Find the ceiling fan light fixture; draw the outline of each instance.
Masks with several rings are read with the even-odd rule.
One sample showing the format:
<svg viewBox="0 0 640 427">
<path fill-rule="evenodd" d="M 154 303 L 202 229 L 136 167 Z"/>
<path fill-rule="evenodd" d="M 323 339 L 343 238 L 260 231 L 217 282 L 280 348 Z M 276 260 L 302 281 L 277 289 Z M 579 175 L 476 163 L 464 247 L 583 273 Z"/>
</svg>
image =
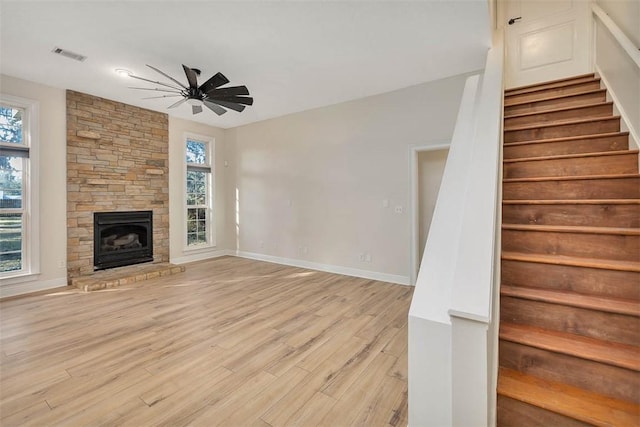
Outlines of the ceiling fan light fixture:
<svg viewBox="0 0 640 427">
<path fill-rule="evenodd" d="M 197 105 L 202 105 L 202 100 L 197 98 L 188 98 L 186 102 L 190 105 L 194 106 Z"/>
<path fill-rule="evenodd" d="M 116 68 L 118 69 L 115 69 L 116 74 L 117 74 L 121 77 L 129 77 L 133 74 L 131 71 L 124 69 L 120 68 Z"/>
</svg>

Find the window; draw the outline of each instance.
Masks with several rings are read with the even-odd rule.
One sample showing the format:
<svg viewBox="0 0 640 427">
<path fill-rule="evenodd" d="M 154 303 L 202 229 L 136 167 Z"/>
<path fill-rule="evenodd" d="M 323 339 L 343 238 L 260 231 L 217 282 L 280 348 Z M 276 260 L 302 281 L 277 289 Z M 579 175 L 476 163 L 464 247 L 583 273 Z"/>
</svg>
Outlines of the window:
<svg viewBox="0 0 640 427">
<path fill-rule="evenodd" d="M 10 277 L 38 273 L 37 228 L 37 172 L 35 147 L 37 142 L 36 128 L 33 124 L 37 123 L 37 102 L 2 95 L 0 99 L 0 277 Z"/>
<path fill-rule="evenodd" d="M 213 156 L 212 156 L 214 140 L 206 137 L 187 136 L 186 141 L 186 245 L 189 249 L 214 246 L 215 242 L 213 230 L 213 176 L 212 172 Z"/>
</svg>

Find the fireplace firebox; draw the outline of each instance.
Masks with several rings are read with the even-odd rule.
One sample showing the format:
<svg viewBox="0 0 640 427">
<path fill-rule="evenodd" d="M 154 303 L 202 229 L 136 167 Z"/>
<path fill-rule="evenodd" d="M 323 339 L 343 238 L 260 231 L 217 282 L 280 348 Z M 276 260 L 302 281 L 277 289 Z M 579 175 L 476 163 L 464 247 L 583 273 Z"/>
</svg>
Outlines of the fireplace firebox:
<svg viewBox="0 0 640 427">
<path fill-rule="evenodd" d="M 100 212 L 94 213 L 94 270 L 98 270 L 153 261 L 153 246 L 152 211 L 130 211 L 126 212 Z"/>
</svg>

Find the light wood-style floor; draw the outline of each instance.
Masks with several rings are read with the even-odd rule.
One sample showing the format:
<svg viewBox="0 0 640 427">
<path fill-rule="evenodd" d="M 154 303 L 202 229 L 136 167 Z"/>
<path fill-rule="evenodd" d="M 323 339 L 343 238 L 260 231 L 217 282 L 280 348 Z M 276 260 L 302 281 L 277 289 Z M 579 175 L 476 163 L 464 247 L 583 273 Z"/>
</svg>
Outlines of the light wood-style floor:
<svg viewBox="0 0 640 427">
<path fill-rule="evenodd" d="M 108 290 L 89 293 L 66 290 L 0 301 L 0 425 L 4 427 L 29 425 L 46 426 L 58 425 L 195 426 L 407 426 L 407 313 L 414 288 L 231 257 L 187 265 L 187 272 Z"/>
</svg>

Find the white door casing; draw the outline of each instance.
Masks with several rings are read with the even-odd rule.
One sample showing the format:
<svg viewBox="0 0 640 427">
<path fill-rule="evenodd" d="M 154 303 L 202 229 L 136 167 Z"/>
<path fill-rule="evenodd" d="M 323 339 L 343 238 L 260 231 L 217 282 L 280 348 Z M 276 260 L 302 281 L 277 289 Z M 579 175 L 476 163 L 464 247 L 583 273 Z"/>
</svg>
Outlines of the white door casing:
<svg viewBox="0 0 640 427">
<path fill-rule="evenodd" d="M 510 88 L 588 73 L 592 71 L 590 52 L 591 43 L 590 4 L 589 0 L 507 0 L 500 3 L 503 9 L 500 14 L 500 23 L 505 29 L 506 42 L 505 75 L 505 87 Z M 509 19 L 520 17 L 512 25 L 508 24 Z"/>
</svg>

